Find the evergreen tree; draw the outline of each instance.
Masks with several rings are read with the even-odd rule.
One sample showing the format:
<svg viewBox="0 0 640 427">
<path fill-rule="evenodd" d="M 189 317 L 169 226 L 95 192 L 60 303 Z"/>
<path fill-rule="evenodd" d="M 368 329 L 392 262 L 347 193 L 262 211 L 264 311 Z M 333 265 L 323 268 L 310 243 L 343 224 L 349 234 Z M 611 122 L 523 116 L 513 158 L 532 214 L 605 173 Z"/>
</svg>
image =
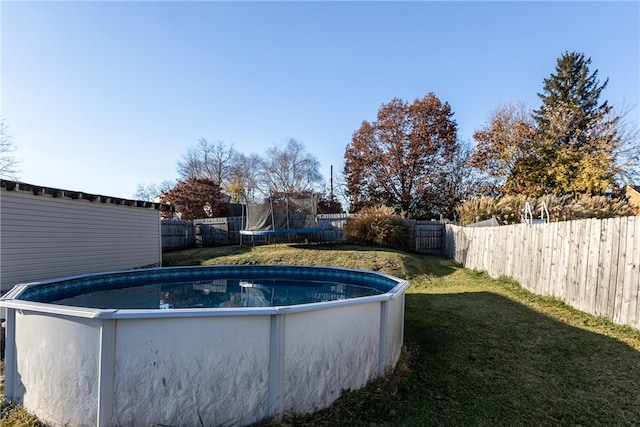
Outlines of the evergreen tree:
<svg viewBox="0 0 640 427">
<path fill-rule="evenodd" d="M 537 161 L 525 167 L 529 170 L 523 171 L 535 184 L 537 195 L 548 193 L 565 194 L 598 194 L 614 185 L 615 176 L 619 171 L 616 165 L 616 152 L 620 145 L 620 140 L 616 131 L 619 118 L 611 114 L 611 107 L 605 102 L 600 103 L 601 93 L 608 83 L 608 79 L 601 85 L 597 78 L 598 70 L 590 72 L 589 67 L 591 60 L 581 53 L 567 52 L 557 60 L 556 73 L 544 80 L 544 91 L 538 95 L 542 101 L 542 107 L 532 113 L 539 129 L 539 135 L 535 149 Z"/>
</svg>

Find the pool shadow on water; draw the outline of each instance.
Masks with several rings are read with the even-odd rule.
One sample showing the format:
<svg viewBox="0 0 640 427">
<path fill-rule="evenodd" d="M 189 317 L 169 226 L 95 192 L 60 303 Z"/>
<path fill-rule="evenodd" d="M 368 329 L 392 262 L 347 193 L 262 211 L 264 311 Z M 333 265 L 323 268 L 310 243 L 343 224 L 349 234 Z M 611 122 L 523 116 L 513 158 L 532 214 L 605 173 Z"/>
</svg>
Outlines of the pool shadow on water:
<svg viewBox="0 0 640 427">
<path fill-rule="evenodd" d="M 638 425 L 640 417 L 640 352 L 623 342 L 563 323 L 502 296 L 488 292 L 447 294 L 406 294 L 405 341 L 411 371 L 403 381 L 406 388 L 405 399 L 398 402 L 397 412 L 403 414 L 409 424 L 415 419 L 423 420 L 424 425 Z"/>
</svg>

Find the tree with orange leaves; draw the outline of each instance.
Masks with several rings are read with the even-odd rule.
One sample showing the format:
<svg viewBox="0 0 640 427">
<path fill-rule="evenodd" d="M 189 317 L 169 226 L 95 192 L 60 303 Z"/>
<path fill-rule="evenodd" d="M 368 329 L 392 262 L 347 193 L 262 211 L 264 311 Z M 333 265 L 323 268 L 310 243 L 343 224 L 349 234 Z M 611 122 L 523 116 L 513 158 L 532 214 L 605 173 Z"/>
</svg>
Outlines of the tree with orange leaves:
<svg viewBox="0 0 640 427">
<path fill-rule="evenodd" d="M 440 101 L 432 92 L 410 103 L 397 98 L 381 106 L 374 122 L 363 121 L 359 129 L 354 132 L 351 143 L 346 147 L 344 173 L 352 212 L 367 206 L 391 206 L 404 217 L 423 218 L 450 213 L 458 198 L 444 188 L 456 188 L 447 181 L 456 177 L 449 170 L 460 150 L 457 139 L 457 126 L 449 103 Z"/>
<path fill-rule="evenodd" d="M 530 111 L 524 103 L 509 103 L 500 106 L 491 113 L 487 123 L 473 134 L 473 138 L 477 143 L 470 158 L 469 165 L 486 173 L 491 181 L 490 188 L 484 191 L 489 194 L 533 194 L 538 188 L 532 183 L 530 169 L 539 162 L 534 151 L 538 130 Z"/>
<path fill-rule="evenodd" d="M 174 188 L 162 194 L 161 199 L 163 203 L 171 204 L 182 220 L 190 220 L 211 217 L 215 217 L 224 211 L 225 205 L 222 199 L 222 195 L 220 187 L 215 181 L 207 178 L 195 178 L 191 177 L 179 182 Z"/>
</svg>

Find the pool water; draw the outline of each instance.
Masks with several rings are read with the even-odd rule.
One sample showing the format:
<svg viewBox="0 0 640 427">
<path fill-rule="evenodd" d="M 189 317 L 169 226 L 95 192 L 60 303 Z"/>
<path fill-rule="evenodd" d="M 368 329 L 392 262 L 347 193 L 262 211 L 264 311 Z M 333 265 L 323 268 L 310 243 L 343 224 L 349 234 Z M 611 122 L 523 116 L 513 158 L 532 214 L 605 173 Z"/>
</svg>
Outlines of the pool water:
<svg viewBox="0 0 640 427">
<path fill-rule="evenodd" d="M 340 300 L 382 294 L 380 290 L 364 286 L 335 282 L 283 279 L 219 279 L 204 281 L 191 281 L 147 284 L 116 289 L 98 290 L 52 301 L 55 304 L 95 308 L 145 309 L 198 308 L 265 307 L 281 306 Z"/>
</svg>

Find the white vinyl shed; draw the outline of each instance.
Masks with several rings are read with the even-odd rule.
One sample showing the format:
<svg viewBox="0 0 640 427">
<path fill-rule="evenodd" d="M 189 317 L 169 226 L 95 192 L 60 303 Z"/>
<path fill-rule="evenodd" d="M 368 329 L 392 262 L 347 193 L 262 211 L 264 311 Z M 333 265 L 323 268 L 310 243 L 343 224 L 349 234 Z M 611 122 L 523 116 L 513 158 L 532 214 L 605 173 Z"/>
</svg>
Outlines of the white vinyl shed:
<svg viewBox="0 0 640 427">
<path fill-rule="evenodd" d="M 16 284 L 80 274 L 130 269 L 161 265 L 162 250 L 161 243 L 160 210 L 167 206 L 156 203 L 124 199 L 45 187 L 5 180 L 0 180 L 0 290 L 4 293 Z"/>
</svg>

